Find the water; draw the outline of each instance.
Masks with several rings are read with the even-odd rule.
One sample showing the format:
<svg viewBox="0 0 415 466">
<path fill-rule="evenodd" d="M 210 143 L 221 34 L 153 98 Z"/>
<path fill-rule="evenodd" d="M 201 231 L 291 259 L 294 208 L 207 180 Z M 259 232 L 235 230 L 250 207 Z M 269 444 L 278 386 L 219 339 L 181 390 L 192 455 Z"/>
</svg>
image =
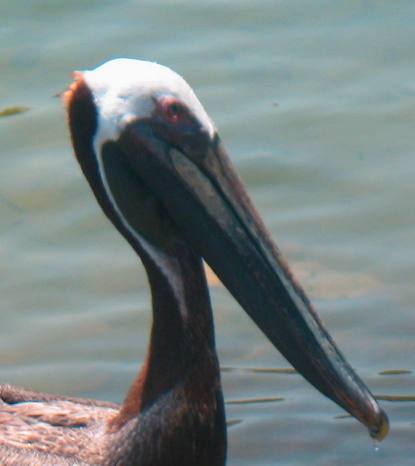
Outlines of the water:
<svg viewBox="0 0 415 466">
<path fill-rule="evenodd" d="M 393 424 L 390 435 L 376 452 L 365 430 L 295 374 L 265 369 L 289 367 L 221 287 L 213 287 L 214 307 L 225 394 L 229 422 L 229 466 L 260 465 L 370 466 L 413 465 L 415 424 L 414 319 L 415 294 L 413 283 L 415 264 L 414 178 L 415 62 L 413 58 L 415 4 L 411 1 L 314 1 L 218 1 L 69 2 L 55 1 L 0 2 L 1 73 L 0 110 L 12 106 L 30 107 L 30 111 L 0 119 L 1 160 L 0 181 L 0 286 L 2 320 L 0 346 L 0 380 L 41 390 L 120 401 L 144 357 L 149 326 L 149 296 L 144 272 L 132 253 L 99 211 L 71 154 L 63 109 L 55 95 L 69 84 L 71 70 L 93 67 L 109 58 L 120 56 L 147 58 L 169 65 L 187 77 L 220 129 L 221 135 L 262 215 L 340 347 L 374 393 L 401 401 L 381 401 Z"/>
</svg>

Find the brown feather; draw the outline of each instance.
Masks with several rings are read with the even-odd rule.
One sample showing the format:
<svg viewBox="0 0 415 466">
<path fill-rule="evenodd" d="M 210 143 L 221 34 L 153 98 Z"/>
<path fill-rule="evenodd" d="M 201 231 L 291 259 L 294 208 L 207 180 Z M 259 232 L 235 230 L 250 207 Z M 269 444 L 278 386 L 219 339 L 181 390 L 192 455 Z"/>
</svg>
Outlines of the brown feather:
<svg viewBox="0 0 415 466">
<path fill-rule="evenodd" d="M 88 464 L 100 464 L 103 460 L 107 442 L 110 441 L 111 435 L 106 433 L 108 423 L 118 412 L 118 405 L 103 402 L 99 407 L 100 402 L 89 400 L 66 399 L 47 394 L 39 394 L 8 386 L 0 386 L 0 394 L 5 394 L 0 399 L 0 445 L 3 450 L 7 447 L 21 452 L 52 455 L 61 458 L 70 458 L 73 465 L 73 457 Z M 1 464 L 7 464 L 0 451 Z M 54 464 L 65 464 L 60 461 Z"/>
</svg>

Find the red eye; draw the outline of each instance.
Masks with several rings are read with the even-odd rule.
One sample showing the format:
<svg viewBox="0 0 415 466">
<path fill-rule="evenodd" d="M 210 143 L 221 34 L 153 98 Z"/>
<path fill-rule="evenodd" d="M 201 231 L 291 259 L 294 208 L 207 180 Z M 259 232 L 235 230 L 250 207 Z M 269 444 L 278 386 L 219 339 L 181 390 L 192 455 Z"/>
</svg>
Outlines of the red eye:
<svg viewBox="0 0 415 466">
<path fill-rule="evenodd" d="M 183 106 L 180 102 L 173 98 L 165 98 L 161 103 L 162 111 L 165 116 L 169 120 L 174 123 L 178 122 L 185 114 L 185 110 Z"/>
</svg>

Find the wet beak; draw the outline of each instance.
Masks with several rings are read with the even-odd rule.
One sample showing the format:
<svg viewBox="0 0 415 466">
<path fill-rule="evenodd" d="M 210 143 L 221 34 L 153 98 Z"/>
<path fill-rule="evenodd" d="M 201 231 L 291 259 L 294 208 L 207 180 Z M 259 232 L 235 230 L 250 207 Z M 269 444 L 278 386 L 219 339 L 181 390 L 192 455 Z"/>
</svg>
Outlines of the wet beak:
<svg viewBox="0 0 415 466">
<path fill-rule="evenodd" d="M 144 123 L 138 123 L 128 128 L 118 142 L 123 152 L 136 173 L 160 201 L 178 228 L 197 254 L 203 257 L 239 303 L 270 341 L 303 376 L 321 392 L 356 418 L 369 429 L 371 436 L 380 440 L 388 434 L 388 418 L 369 390 L 345 359 L 324 327 L 301 287 L 295 280 L 252 203 L 218 137 L 211 138 L 205 135 L 203 143 L 190 145 L 181 150 L 158 137 L 151 126 Z"/>
</svg>

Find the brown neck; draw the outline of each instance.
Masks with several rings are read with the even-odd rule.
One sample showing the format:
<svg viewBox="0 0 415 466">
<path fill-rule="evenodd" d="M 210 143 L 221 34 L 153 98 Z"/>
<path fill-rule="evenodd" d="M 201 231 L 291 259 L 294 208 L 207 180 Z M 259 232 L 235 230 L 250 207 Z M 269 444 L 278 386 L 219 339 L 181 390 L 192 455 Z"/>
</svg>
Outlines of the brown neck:
<svg viewBox="0 0 415 466">
<path fill-rule="evenodd" d="M 201 259 L 179 240 L 173 246 L 168 255 L 159 256 L 157 263 L 147 257 L 143 258 L 149 278 L 152 293 L 153 315 L 153 322 L 149 347 L 145 363 L 138 377 L 134 382 L 124 403 L 116 422 L 118 426 L 135 417 L 165 394 L 181 384 L 186 384 L 187 396 L 201 399 L 204 392 L 209 392 L 220 388 L 219 372 L 215 346 L 213 319 L 206 280 Z M 162 263 L 163 269 L 159 268 Z"/>
</svg>

